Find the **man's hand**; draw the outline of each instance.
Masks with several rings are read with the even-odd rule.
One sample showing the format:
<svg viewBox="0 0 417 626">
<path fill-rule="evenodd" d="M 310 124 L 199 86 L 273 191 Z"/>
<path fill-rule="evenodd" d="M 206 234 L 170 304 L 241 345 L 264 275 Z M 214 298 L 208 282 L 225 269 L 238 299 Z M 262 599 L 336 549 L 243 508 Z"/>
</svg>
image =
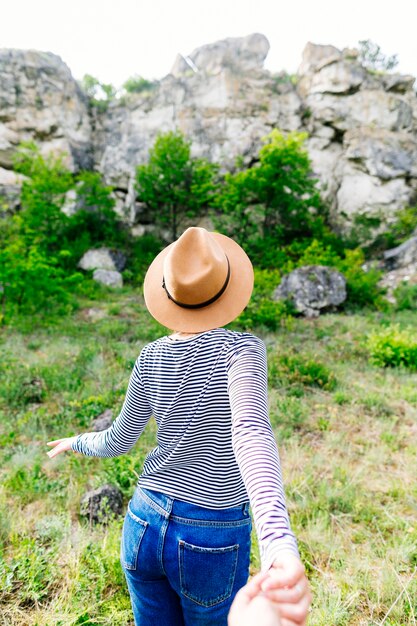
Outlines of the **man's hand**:
<svg viewBox="0 0 417 626">
<path fill-rule="evenodd" d="M 269 577 L 262 582 L 261 587 L 267 598 L 276 603 L 281 619 L 282 626 L 306 626 L 308 615 L 312 599 L 309 583 L 305 574 L 305 569 L 300 559 L 291 553 L 282 551 L 276 558 L 268 573 Z"/>
<path fill-rule="evenodd" d="M 269 574 L 266 572 L 258 574 L 237 593 L 230 610 L 228 617 L 228 626 L 281 626 L 281 622 L 278 614 L 277 606 L 262 593 L 261 587 L 262 583 L 266 580 Z"/>
</svg>

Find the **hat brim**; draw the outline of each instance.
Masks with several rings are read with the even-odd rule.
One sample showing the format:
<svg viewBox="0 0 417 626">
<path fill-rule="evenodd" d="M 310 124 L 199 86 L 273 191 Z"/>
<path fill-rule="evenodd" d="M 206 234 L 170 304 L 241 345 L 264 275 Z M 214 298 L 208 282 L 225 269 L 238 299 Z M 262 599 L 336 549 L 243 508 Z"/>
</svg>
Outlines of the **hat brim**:
<svg viewBox="0 0 417 626">
<path fill-rule="evenodd" d="M 226 289 L 219 299 L 207 306 L 200 309 L 187 309 L 176 304 L 169 299 L 166 292 L 162 286 L 164 261 L 166 256 L 175 242 L 160 252 L 149 267 L 144 280 L 144 295 L 145 303 L 151 315 L 164 326 L 171 330 L 185 332 L 200 332 L 223 326 L 234 320 L 244 309 L 249 302 L 253 288 L 254 278 L 253 268 L 249 258 L 241 247 L 229 237 L 218 233 L 210 233 L 220 245 L 227 256 L 230 264 L 230 279 Z"/>
</svg>

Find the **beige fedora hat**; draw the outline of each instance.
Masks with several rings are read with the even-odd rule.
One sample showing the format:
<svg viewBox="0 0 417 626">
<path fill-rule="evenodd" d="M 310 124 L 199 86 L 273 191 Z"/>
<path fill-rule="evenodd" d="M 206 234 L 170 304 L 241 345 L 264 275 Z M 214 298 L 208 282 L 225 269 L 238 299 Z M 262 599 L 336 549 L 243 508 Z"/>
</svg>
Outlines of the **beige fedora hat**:
<svg viewBox="0 0 417 626">
<path fill-rule="evenodd" d="M 152 262 L 146 274 L 144 284 L 144 295 L 146 306 L 153 317 L 164 326 L 172 330 L 184 332 L 200 332 L 226 325 L 238 316 L 248 303 L 252 292 L 254 279 L 253 268 L 250 260 L 242 248 L 230 238 L 221 234 L 210 232 L 203 228 L 190 227 L 176 241 L 165 248 Z"/>
</svg>

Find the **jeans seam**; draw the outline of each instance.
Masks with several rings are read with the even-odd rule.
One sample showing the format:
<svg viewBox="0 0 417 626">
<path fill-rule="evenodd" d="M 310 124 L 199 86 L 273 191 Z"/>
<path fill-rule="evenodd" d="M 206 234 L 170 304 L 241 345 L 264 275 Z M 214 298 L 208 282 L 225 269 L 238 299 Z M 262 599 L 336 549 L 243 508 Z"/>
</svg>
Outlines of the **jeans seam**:
<svg viewBox="0 0 417 626">
<path fill-rule="evenodd" d="M 239 527 L 243 526 L 250 525 L 252 519 L 246 518 L 241 520 L 231 521 L 225 521 L 223 522 L 219 521 L 201 520 L 197 519 L 185 518 L 171 514 L 170 519 L 178 523 L 189 525 L 204 527 L 219 527 L 228 528 Z"/>
<path fill-rule="evenodd" d="M 141 492 L 141 497 L 145 500 L 147 504 L 160 514 L 167 519 L 169 518 L 170 514 L 170 510 L 167 511 L 167 510 L 162 507 L 157 503 L 147 496 L 147 494 L 143 492 L 143 491 L 139 486 L 140 494 Z M 171 507 L 172 509 L 172 504 Z"/>
</svg>

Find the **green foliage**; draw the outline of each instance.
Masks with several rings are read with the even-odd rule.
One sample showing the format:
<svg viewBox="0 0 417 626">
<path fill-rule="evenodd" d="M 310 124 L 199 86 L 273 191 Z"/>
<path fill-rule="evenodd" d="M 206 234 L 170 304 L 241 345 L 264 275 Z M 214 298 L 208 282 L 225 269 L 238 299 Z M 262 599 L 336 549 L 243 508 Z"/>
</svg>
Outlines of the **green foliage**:
<svg viewBox="0 0 417 626">
<path fill-rule="evenodd" d="M 371 70 L 386 72 L 395 68 L 399 63 L 397 53 L 391 56 L 387 56 L 382 53 L 380 46 L 368 39 L 359 41 L 359 60 L 363 66 Z"/>
<path fill-rule="evenodd" d="M 396 212 L 394 219 L 389 224 L 383 213 L 371 216 L 363 215 L 356 215 L 353 221 L 353 225 L 349 233 L 345 238 L 345 245 L 352 248 L 361 246 L 368 257 L 379 254 L 386 249 L 392 248 L 400 244 L 413 235 L 417 228 L 417 207 L 407 207 Z"/>
<path fill-rule="evenodd" d="M 400 329 L 398 325 L 392 325 L 380 331 L 371 334 L 368 341 L 368 346 L 371 362 L 377 366 L 386 367 L 388 366 L 393 367 L 403 366 L 417 371 L 417 340 L 414 330 Z"/>
<path fill-rule="evenodd" d="M 326 216 L 326 211 L 316 187 L 316 180 L 312 178 L 311 165 L 307 152 L 303 147 L 307 134 L 293 132 L 285 135 L 275 129 L 264 140 L 264 144 L 259 152 L 259 162 L 246 170 L 226 175 L 224 185 L 218 196 L 217 204 L 221 212 L 216 216 L 216 225 L 224 233 L 234 237 L 237 232 L 237 239 L 262 248 L 262 242 L 267 238 L 275 243 L 274 247 L 289 243 L 296 238 L 310 237 L 320 232 L 323 228 Z"/>
<path fill-rule="evenodd" d="M 9 323 L 20 314 L 33 314 L 40 311 L 44 317 L 59 313 L 65 313 L 75 308 L 74 292 L 83 288 L 84 277 L 76 270 L 77 261 L 87 249 L 96 245 L 129 246 L 129 236 L 114 211 L 114 201 L 111 195 L 112 187 L 104 186 L 98 173 L 83 172 L 75 177 L 65 166 L 62 157 L 50 155 L 43 157 L 34 143 L 25 143 L 16 154 L 16 169 L 27 177 L 23 184 L 21 198 L 21 210 L 16 216 L 3 217 L 0 238 L 0 323 Z M 77 194 L 76 204 L 78 209 L 71 217 L 62 211 L 67 191 L 75 187 Z"/>
<path fill-rule="evenodd" d="M 132 241 L 129 252 L 129 260 L 130 274 L 126 277 L 126 270 L 123 275 L 130 282 L 142 283 L 145 274 L 150 264 L 158 253 L 162 250 L 163 244 L 160 239 L 151 234 L 146 234 Z"/>
<path fill-rule="evenodd" d="M 336 387 L 336 379 L 334 375 L 328 367 L 314 357 L 308 355 L 283 353 L 270 360 L 270 366 L 269 371 L 272 385 L 303 387 L 303 386 L 316 387 L 331 391 Z"/>
<path fill-rule="evenodd" d="M 67 221 L 62 244 L 68 252 L 67 265 L 74 267 L 82 255 L 87 249 L 101 245 L 112 247 L 124 247 L 129 245 L 130 239 L 127 229 L 114 211 L 115 201 L 112 195 L 112 187 L 103 184 L 100 174 L 86 171 L 81 173 L 74 178 L 77 210 Z"/>
<path fill-rule="evenodd" d="M 395 247 L 399 245 L 412 236 L 417 232 L 417 206 L 407 207 L 397 212 L 395 216 L 395 221 L 390 225 L 389 229 L 378 237 L 377 238 L 373 250 L 376 249 L 376 251 L 383 250 Z"/>
<path fill-rule="evenodd" d="M 34 143 L 23 143 L 15 156 L 15 169 L 28 177 L 23 184 L 21 194 L 21 234 L 25 242 L 29 246 L 33 244 L 39 247 L 42 251 L 49 252 L 60 249 L 68 222 L 67 216 L 62 213 L 62 208 L 66 194 L 73 184 L 73 179 L 61 156 L 49 155 L 45 158 Z"/>
<path fill-rule="evenodd" d="M 35 244 L 27 246 L 23 238 L 17 236 L 10 239 L 6 245 L 0 249 L 0 325 L 12 322 L 15 316 L 20 313 L 31 314 L 41 311 L 46 318 L 53 310 L 57 313 L 67 313 L 76 306 L 73 296 L 73 290 L 84 280 L 79 272 L 65 273 L 59 264 L 59 256 L 46 256 L 45 252 Z M 16 221 L 21 219 L 16 217 Z"/>
<path fill-rule="evenodd" d="M 274 301 L 271 299 L 272 293 L 278 285 L 280 281 L 280 272 L 271 270 L 262 270 L 255 268 L 255 279 L 254 290 L 250 301 L 248 305 L 238 318 L 233 322 L 233 326 L 248 330 L 261 327 L 271 330 L 276 330 L 280 325 L 288 323 L 294 311 L 292 307 L 289 303 L 281 301 Z"/>
<path fill-rule="evenodd" d="M 144 78 L 139 75 L 134 75 L 126 80 L 123 85 L 123 89 L 128 93 L 140 93 L 146 91 L 150 91 L 156 88 L 156 81 L 151 81 Z"/>
<path fill-rule="evenodd" d="M 136 173 L 136 187 L 139 201 L 144 203 L 152 219 L 159 227 L 168 229 L 170 240 L 175 240 L 183 227 L 185 218 L 197 218 L 206 212 L 208 208 L 212 203 L 216 188 L 215 178 L 218 167 L 203 159 L 191 158 L 190 144 L 179 131 L 171 131 L 164 134 L 159 134 L 150 152 L 148 164 L 138 166 Z"/>
<path fill-rule="evenodd" d="M 107 110 L 109 103 L 116 97 L 117 89 L 111 84 L 103 83 L 96 78 L 88 74 L 85 74 L 80 83 L 81 88 L 87 96 L 89 98 L 90 106 L 96 107 L 99 111 L 103 112 Z"/>
<path fill-rule="evenodd" d="M 396 303 L 395 307 L 397 311 L 401 311 L 408 310 L 417 311 L 417 284 L 411 284 L 404 281 L 399 285 L 397 286 L 393 293 Z"/>
</svg>

